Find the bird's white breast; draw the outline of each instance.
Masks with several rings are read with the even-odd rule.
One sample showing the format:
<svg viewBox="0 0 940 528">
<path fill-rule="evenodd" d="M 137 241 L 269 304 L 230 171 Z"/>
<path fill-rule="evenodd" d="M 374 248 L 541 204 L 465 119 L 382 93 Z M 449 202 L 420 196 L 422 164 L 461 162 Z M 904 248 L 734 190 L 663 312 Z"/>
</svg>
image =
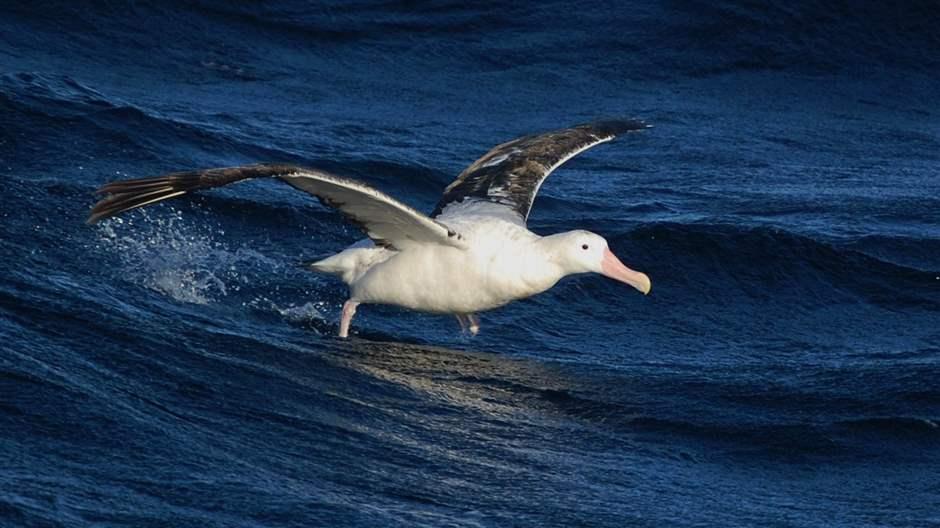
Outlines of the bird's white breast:
<svg viewBox="0 0 940 528">
<path fill-rule="evenodd" d="M 360 302 L 398 305 L 414 310 L 445 313 L 469 313 L 487 310 L 503 305 L 513 300 L 529 296 L 551 287 L 561 277 L 533 244 L 539 237 L 519 225 L 497 219 L 465 221 L 452 221 L 452 227 L 460 231 L 468 243 L 468 249 L 463 249 L 435 244 L 421 244 L 404 248 L 384 262 L 377 264 L 351 285 L 352 298 Z"/>
</svg>

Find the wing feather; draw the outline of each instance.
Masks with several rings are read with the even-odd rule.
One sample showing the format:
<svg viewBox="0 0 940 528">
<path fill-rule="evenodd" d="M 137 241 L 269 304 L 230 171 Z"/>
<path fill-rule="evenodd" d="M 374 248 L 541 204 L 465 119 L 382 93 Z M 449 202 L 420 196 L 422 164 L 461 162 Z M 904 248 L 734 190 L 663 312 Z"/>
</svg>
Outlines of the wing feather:
<svg viewBox="0 0 940 528">
<path fill-rule="evenodd" d="M 339 210 L 350 221 L 362 229 L 376 244 L 400 249 L 414 243 L 435 243 L 460 247 L 465 246 L 461 235 L 416 210 L 365 184 L 318 170 L 283 164 L 254 165 L 173 173 L 158 177 L 111 182 L 101 187 L 97 193 L 106 194 L 92 209 L 87 223 L 93 223 L 129 210 L 158 202 L 192 192 L 226 185 L 251 178 L 275 177 L 298 189 L 317 197 L 323 204 Z"/>
<path fill-rule="evenodd" d="M 470 199 L 487 201 L 505 206 L 520 218 L 522 222 L 526 221 L 538 191 L 545 179 L 558 167 L 576 155 L 594 146 L 611 140 L 623 133 L 642 130 L 649 127 L 644 122 L 636 120 L 594 122 L 536 135 L 525 136 L 496 146 L 466 169 L 446 188 L 431 217 L 439 217 L 448 206 Z"/>
</svg>

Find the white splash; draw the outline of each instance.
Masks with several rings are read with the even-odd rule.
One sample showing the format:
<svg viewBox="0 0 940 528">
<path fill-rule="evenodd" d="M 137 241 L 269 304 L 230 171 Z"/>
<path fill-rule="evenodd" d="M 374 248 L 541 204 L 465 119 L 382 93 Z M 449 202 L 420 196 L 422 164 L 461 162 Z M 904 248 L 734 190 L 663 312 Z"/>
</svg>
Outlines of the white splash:
<svg viewBox="0 0 940 528">
<path fill-rule="evenodd" d="M 248 307 L 259 310 L 276 312 L 286 320 L 293 323 L 303 323 L 316 320 L 325 322 L 324 311 L 328 309 L 327 303 L 323 302 L 307 302 L 301 305 L 291 304 L 283 307 L 271 299 L 262 296 L 243 304 Z"/>
<path fill-rule="evenodd" d="M 122 264 L 121 273 L 126 279 L 164 294 L 180 302 L 206 304 L 239 289 L 251 279 L 240 273 L 239 269 L 251 266 L 257 269 L 259 263 L 267 270 L 279 267 L 279 264 L 252 250 L 244 248 L 231 249 L 227 244 L 215 239 L 226 234 L 220 228 L 184 221 L 180 212 L 174 210 L 171 215 L 149 215 L 146 210 L 128 219 L 117 217 L 101 223 L 99 229 L 101 247 L 119 254 Z"/>
</svg>

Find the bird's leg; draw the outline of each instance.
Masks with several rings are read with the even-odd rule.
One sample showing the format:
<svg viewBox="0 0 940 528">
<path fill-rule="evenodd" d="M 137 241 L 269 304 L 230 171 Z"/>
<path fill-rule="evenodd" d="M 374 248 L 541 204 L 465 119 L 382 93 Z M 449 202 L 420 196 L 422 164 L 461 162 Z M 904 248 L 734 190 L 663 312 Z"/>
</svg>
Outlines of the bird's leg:
<svg viewBox="0 0 940 528">
<path fill-rule="evenodd" d="M 480 327 L 480 321 L 478 316 L 474 313 L 466 314 L 469 324 L 469 332 L 474 336 L 478 334 Z"/>
<path fill-rule="evenodd" d="M 352 319 L 356 312 L 357 307 L 359 303 L 350 299 L 345 302 L 343 306 L 339 332 L 338 336 L 342 338 L 347 338 L 350 324 Z"/>
<path fill-rule="evenodd" d="M 469 331 L 469 327 L 470 323 L 468 317 L 464 314 L 455 314 L 456 317 L 461 327 L 462 334 Z"/>
</svg>

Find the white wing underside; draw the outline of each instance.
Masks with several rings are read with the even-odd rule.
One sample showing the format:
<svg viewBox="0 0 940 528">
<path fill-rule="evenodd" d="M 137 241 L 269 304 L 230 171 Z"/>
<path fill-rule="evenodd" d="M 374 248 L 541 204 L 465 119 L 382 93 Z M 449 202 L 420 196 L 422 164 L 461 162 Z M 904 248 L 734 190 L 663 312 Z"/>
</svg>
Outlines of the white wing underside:
<svg viewBox="0 0 940 528">
<path fill-rule="evenodd" d="M 401 250 L 413 245 L 431 243 L 465 248 L 463 237 L 443 224 L 373 188 L 357 182 L 317 171 L 304 170 L 294 173 L 277 176 L 294 187 L 314 195 L 326 204 L 342 211 L 349 220 L 357 224 L 379 245 L 389 245 Z"/>
<path fill-rule="evenodd" d="M 405 204 L 365 184 L 318 170 L 283 164 L 261 164 L 254 165 L 173 173 L 158 177 L 111 182 L 101 187 L 98 192 L 107 195 L 92 208 L 88 221 L 92 223 L 128 210 L 148 205 L 200 190 L 215 188 L 254 178 L 276 178 L 316 197 L 323 203 L 338 210 L 350 221 L 362 229 L 377 245 L 401 249 L 416 244 L 438 244 L 463 248 L 466 244 L 459 233 Z"/>
</svg>

